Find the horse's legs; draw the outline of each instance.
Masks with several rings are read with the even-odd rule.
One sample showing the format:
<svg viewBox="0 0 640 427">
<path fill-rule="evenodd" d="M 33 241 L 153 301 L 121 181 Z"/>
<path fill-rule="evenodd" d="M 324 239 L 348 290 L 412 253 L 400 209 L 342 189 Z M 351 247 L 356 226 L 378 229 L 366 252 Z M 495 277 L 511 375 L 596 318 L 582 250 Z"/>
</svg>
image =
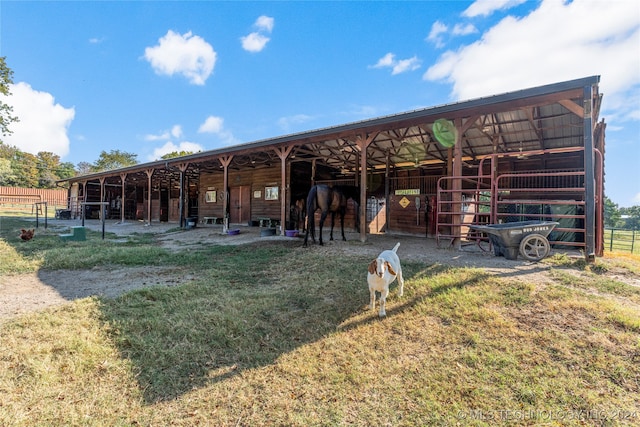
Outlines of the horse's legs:
<svg viewBox="0 0 640 427">
<path fill-rule="evenodd" d="M 335 212 L 331 212 L 331 225 L 330 236 L 330 240 L 333 241 L 333 234 L 335 218 Z"/>
<path fill-rule="evenodd" d="M 323 225 L 327 215 L 327 211 L 322 211 L 320 219 L 319 228 L 319 244 L 322 245 L 323 245 L 322 234 Z"/>
<path fill-rule="evenodd" d="M 344 232 L 344 222 L 345 212 L 343 209 L 340 213 L 341 228 L 342 238 L 343 241 L 347 241 L 346 240 Z"/>
</svg>

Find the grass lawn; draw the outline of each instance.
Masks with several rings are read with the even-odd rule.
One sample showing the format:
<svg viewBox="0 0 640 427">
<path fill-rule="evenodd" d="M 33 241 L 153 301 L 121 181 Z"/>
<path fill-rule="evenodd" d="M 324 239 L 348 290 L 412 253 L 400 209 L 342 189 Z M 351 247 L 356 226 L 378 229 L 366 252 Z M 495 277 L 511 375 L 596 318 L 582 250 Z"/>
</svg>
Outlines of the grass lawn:
<svg viewBox="0 0 640 427">
<path fill-rule="evenodd" d="M 88 298 L 15 318 L 0 320 L 0 426 L 259 426 L 271 426 L 580 425 L 640 425 L 640 287 L 620 280 L 620 276 L 640 280 L 640 256 L 609 254 L 592 266 L 559 256 L 544 261 L 551 266 L 547 279 L 490 274 L 487 270 L 403 261 L 405 296 L 398 298 L 394 286 L 387 303 L 387 318 L 380 320 L 376 311 L 367 311 L 368 293 L 363 272 L 370 260 L 358 255 L 318 257 L 315 252 L 278 241 L 242 246 L 205 246 L 196 251 L 168 252 L 147 235 L 137 235 L 116 244 L 114 236 L 60 245 L 55 234 L 42 233 L 31 245 L 21 245 L 14 236 L 22 224 L 18 217 L 0 220 L 0 275 L 17 275 L 45 269 L 86 269 L 99 264 L 119 268 L 148 265 L 178 265 L 195 278 L 172 287 L 142 288 L 114 299 Z"/>
</svg>

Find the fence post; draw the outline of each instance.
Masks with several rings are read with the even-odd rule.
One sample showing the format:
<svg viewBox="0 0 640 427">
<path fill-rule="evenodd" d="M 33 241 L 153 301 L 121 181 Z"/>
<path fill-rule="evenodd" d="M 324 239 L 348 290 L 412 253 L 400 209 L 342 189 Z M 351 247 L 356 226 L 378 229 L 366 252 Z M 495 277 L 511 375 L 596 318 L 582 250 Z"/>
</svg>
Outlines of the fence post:
<svg viewBox="0 0 640 427">
<path fill-rule="evenodd" d="M 609 231 L 611 231 L 610 244 L 610 252 L 612 252 L 613 241 L 613 237 L 614 231 L 613 233 L 613 228 Z"/>
<path fill-rule="evenodd" d="M 635 234 L 635 227 L 632 231 L 632 235 L 631 248 L 631 252 L 633 255 L 634 250 Z"/>
</svg>

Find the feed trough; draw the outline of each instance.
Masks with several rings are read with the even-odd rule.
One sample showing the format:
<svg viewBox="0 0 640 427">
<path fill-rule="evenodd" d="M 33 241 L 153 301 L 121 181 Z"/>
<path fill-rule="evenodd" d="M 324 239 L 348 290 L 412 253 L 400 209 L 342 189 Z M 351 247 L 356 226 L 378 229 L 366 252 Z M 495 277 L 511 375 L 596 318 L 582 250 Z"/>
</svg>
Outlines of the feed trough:
<svg viewBox="0 0 640 427">
<path fill-rule="evenodd" d="M 482 232 L 487 234 L 492 245 L 496 256 L 503 256 L 508 259 L 512 260 L 516 260 L 519 254 L 524 258 L 530 261 L 538 261 L 549 255 L 550 251 L 550 245 L 547 237 L 551 232 L 559 223 L 547 221 L 534 221 L 536 220 L 487 225 L 469 225 L 471 229 Z"/>
</svg>

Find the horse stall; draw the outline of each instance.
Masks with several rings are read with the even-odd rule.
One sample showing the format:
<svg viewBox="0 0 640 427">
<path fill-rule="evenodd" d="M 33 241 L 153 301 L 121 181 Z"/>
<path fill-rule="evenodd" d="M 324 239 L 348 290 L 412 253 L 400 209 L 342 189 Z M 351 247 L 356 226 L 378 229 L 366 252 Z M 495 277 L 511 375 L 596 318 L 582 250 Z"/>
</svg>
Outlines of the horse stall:
<svg viewBox="0 0 640 427">
<path fill-rule="evenodd" d="M 80 183 L 79 200 L 116 201 L 119 194 L 125 206 L 135 203 L 135 217 L 150 221 L 173 221 L 188 216 L 203 224 L 218 224 L 222 221 L 234 224 L 281 226 L 281 232 L 304 228 L 304 201 L 312 185 L 348 183 L 361 188 L 361 193 L 346 203 L 345 229 L 358 228 L 361 242 L 369 233 L 395 233 L 435 238 L 440 246 L 457 248 L 489 239 L 470 226 L 532 220 L 559 222 L 548 238 L 553 246 L 582 249 L 589 260 L 602 254 L 605 122 L 598 122 L 602 96 L 599 92 L 599 75 L 583 78 L 421 109 L 311 130 L 68 179 L 70 184 Z M 319 221 L 319 212 L 314 212 L 315 223 Z"/>
</svg>

